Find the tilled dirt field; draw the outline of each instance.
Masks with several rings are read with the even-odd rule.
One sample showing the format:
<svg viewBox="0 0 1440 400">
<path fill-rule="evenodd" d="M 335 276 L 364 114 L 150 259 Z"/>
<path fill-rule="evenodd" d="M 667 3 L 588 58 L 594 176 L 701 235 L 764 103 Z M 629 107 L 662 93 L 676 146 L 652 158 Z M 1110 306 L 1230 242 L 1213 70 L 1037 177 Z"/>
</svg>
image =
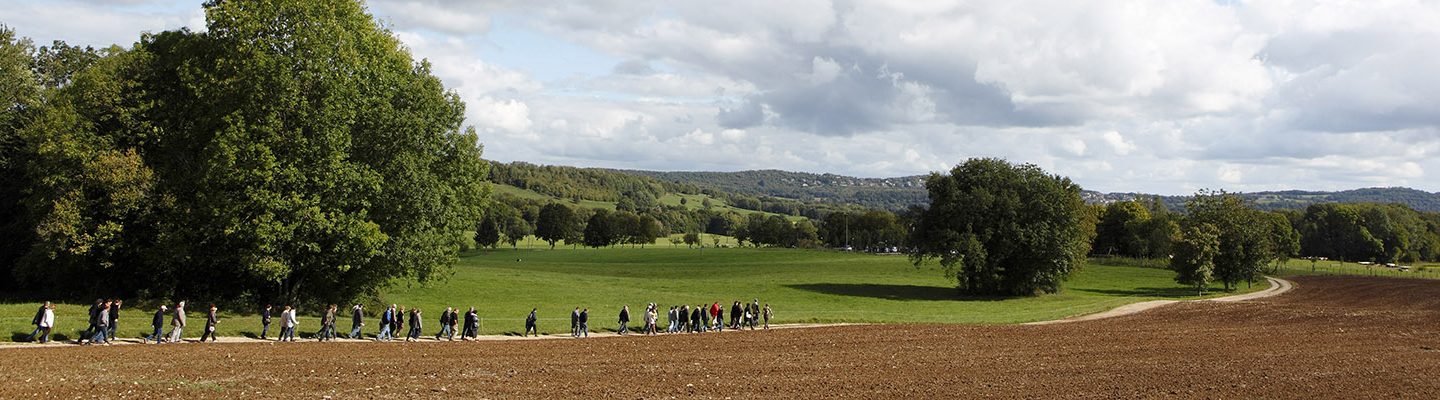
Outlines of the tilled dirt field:
<svg viewBox="0 0 1440 400">
<path fill-rule="evenodd" d="M 1296 290 L 1278 297 L 1238 303 L 1186 302 L 1112 319 L 1039 326 L 888 325 L 779 330 L 721 334 L 468 343 L 188 344 L 180 345 L 0 349 L 0 398 L 158 397 L 177 398 L 569 398 L 580 397 L 637 398 L 683 397 L 736 398 L 816 397 L 919 398 L 1028 397 L 1149 398 L 1440 398 L 1440 282 L 1358 277 L 1298 277 Z"/>
</svg>

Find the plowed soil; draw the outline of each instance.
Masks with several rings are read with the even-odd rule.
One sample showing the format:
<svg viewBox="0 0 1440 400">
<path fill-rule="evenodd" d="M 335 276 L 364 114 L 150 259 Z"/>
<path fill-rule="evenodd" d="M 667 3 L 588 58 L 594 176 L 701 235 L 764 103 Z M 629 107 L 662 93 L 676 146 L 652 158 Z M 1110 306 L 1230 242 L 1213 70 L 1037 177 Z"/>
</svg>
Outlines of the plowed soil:
<svg viewBox="0 0 1440 400">
<path fill-rule="evenodd" d="M 1059 397 L 1086 398 L 1440 398 L 1440 281 L 1350 277 L 1297 277 L 1297 289 L 1277 297 L 1235 303 L 1193 302 L 1172 304 L 1138 314 L 1102 320 L 1035 326 L 872 325 L 695 335 L 465 343 L 378 343 L 190 344 L 158 346 L 56 347 L 0 350 L 0 398 L 218 398 L 573 398 L 580 397 L 635 398 L 689 397 L 710 398 L 844 397 L 889 398 Z"/>
</svg>

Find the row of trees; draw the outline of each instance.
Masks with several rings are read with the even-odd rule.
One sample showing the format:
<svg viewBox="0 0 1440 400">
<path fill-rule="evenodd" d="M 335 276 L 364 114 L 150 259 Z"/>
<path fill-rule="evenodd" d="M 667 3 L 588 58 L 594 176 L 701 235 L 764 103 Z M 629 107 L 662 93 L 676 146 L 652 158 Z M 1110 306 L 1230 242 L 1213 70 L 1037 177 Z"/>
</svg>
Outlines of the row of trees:
<svg viewBox="0 0 1440 400">
<path fill-rule="evenodd" d="M 1276 262 L 1293 256 L 1322 257 L 1341 260 L 1389 263 L 1408 263 L 1440 260 L 1440 213 L 1420 212 L 1399 204 L 1353 203 L 1329 203 L 1312 205 L 1303 210 L 1260 211 L 1236 194 L 1202 192 L 1188 201 L 1185 214 L 1170 213 L 1158 200 L 1149 202 L 1125 201 L 1094 208 L 1100 219 L 1092 252 L 1098 255 L 1114 255 L 1145 258 L 1165 258 L 1172 254 L 1177 241 L 1186 236 L 1180 230 L 1196 217 L 1195 204 L 1211 204 L 1217 196 L 1225 199 L 1230 208 L 1245 208 L 1244 222 L 1254 228 L 1268 230 L 1277 253 Z"/>
<path fill-rule="evenodd" d="M 465 105 L 432 74 L 428 62 L 416 62 L 401 43 L 357 1 L 272 0 L 255 2 L 212 1 L 205 4 L 205 32 L 182 30 L 143 35 L 131 48 L 81 49 L 60 43 L 40 48 L 0 26 L 0 186 L 1 286 L 42 290 L 47 296 L 128 296 L 227 299 L 246 301 L 342 302 L 371 294 L 395 279 L 428 280 L 445 274 L 487 205 L 486 167 L 474 132 L 462 128 Z"/>
</svg>

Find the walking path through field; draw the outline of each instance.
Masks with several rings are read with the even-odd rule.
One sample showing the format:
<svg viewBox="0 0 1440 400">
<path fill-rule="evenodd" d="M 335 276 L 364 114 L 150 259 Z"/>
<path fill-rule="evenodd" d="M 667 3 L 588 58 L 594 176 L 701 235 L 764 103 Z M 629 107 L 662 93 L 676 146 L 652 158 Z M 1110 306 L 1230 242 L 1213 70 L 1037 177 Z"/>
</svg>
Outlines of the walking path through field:
<svg viewBox="0 0 1440 400">
<path fill-rule="evenodd" d="M 1107 311 L 1054 320 L 1026 323 L 1021 325 L 1043 325 L 1103 319 L 1133 314 L 1179 302 L 1179 300 L 1155 300 L 1124 305 Z M 1283 279 L 1266 277 L 1271 286 L 1264 290 L 1245 294 L 1193 301 L 1237 302 L 1275 296 L 1293 289 L 1293 283 Z M 480 341 L 565 339 L 572 338 L 568 333 L 558 333 L 539 336 L 525 337 L 509 335 L 481 335 L 472 341 Z M 76 345 L 74 341 L 55 341 L 47 344 L 29 343 L 0 343 L 0 349 L 15 348 L 50 347 L 71 346 Z M 266 340 L 247 337 L 219 337 L 215 343 L 280 343 L 272 339 Z M 771 329 L 787 329 L 842 326 L 862 324 L 839 323 L 841 324 L 772 324 Z M 121 338 L 114 341 L 115 345 L 143 344 L 139 339 Z M 614 332 L 592 332 L 589 337 L 616 337 L 621 336 Z M 374 339 L 351 339 L 337 338 L 334 342 L 374 342 Z M 421 341 L 436 341 L 434 335 L 421 335 Z M 300 339 L 294 343 L 317 342 L 313 339 Z M 181 343 L 197 343 L 193 337 Z M 630 336 L 644 336 L 633 332 Z M 726 332 L 735 332 L 727 328 Z M 394 341 L 403 343 L 403 339 Z"/>
<path fill-rule="evenodd" d="M 535 340 L 575 339 L 567 332 L 528 337 L 508 335 L 481 335 L 471 341 L 481 342 L 486 341 Z M 56 347 L 72 347 L 76 346 L 76 341 L 53 341 L 45 344 L 33 343 L 0 343 L 0 349 L 15 348 Z M 262 339 L 247 337 L 226 336 L 217 338 L 213 343 L 266 343 L 285 344 L 272 339 Z M 771 324 L 769 329 L 787 329 L 857 325 L 863 324 L 838 323 L 834 324 Z M 118 338 L 111 343 L 115 345 L 137 345 L 142 344 L 142 340 L 131 338 Z M 354 343 L 377 342 L 373 339 L 347 339 L 342 336 L 332 341 L 339 343 Z M 590 332 L 588 337 L 598 338 L 611 337 L 621 337 L 617 332 Z M 442 342 L 448 340 L 437 340 L 433 334 L 421 335 L 419 342 Z M 321 343 L 312 338 L 307 339 L 297 339 L 294 343 Z M 179 344 L 199 343 L 196 337 L 188 337 Z M 627 336 L 645 336 L 632 330 Z M 732 329 L 726 329 L 723 333 L 729 333 L 737 331 Z M 403 338 L 389 342 L 405 342 Z M 454 342 L 462 342 L 457 335 Z M 169 342 L 165 345 L 174 345 Z"/>
<path fill-rule="evenodd" d="M 1095 320 L 1134 314 L 1159 307 L 1179 302 L 1181 300 L 1154 300 L 1124 305 L 1104 312 L 1075 316 L 1062 319 L 1027 323 L 1022 325 L 1043 325 Z M 1243 294 L 1216 298 L 1196 300 L 1188 300 L 1191 301 L 1238 302 L 1274 296 L 1290 291 L 1294 287 L 1292 282 L 1280 278 L 1266 277 L 1271 286 L 1264 290 Z"/>
</svg>

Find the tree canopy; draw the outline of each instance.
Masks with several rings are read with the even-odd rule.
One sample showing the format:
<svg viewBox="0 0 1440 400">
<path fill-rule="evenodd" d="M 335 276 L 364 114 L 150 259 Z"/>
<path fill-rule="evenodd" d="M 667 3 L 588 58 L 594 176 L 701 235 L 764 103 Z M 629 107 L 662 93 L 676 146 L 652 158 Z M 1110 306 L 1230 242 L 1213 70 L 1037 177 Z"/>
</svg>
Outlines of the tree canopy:
<svg viewBox="0 0 1440 400">
<path fill-rule="evenodd" d="M 145 35 L 129 50 L 109 49 L 93 59 L 69 55 L 49 64 L 87 62 L 67 79 L 35 78 L 50 84 L 65 83 L 43 93 L 48 101 L 27 118 L 4 156 L 35 160 L 24 167 L 22 222 L 33 235 L 14 272 L 18 280 L 60 289 L 95 290 L 101 281 L 122 291 L 160 296 L 335 302 L 373 293 L 393 279 L 428 280 L 443 276 L 480 218 L 487 202 L 486 169 L 474 131 L 462 130 L 464 104 L 431 74 L 428 62 L 415 62 L 403 45 L 356 1 L 255 0 L 206 2 L 206 32 L 172 31 Z"/>
<path fill-rule="evenodd" d="M 1061 282 L 1082 265 L 1094 233 L 1094 219 L 1080 196 L 1080 188 L 1067 178 L 1048 174 L 1034 165 L 1014 165 L 1002 159 L 970 159 L 955 168 L 947 175 L 933 174 L 925 181 L 931 204 L 921 212 L 910 239 L 912 260 L 918 265 L 927 260 L 938 259 L 948 275 L 958 281 L 958 288 L 965 293 L 991 295 L 1029 295 L 1058 292 Z"/>
</svg>

